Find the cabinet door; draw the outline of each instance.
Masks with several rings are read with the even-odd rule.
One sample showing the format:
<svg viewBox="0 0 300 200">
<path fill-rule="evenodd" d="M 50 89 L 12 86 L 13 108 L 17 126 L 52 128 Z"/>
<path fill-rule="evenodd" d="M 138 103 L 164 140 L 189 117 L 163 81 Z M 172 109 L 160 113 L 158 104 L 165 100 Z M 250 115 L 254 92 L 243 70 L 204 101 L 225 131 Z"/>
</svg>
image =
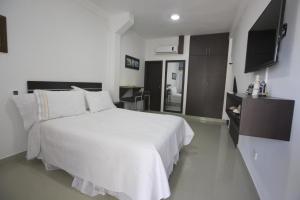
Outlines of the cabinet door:
<svg viewBox="0 0 300 200">
<path fill-rule="evenodd" d="M 222 118 L 223 106 L 224 100 L 226 76 L 227 60 L 227 56 L 208 56 L 206 59 L 206 73 L 207 71 L 206 77 L 207 75 L 206 81 L 207 81 L 205 89 L 206 90 L 205 101 L 205 108 L 204 113 L 206 117 L 215 118 Z"/>
<path fill-rule="evenodd" d="M 227 33 L 222 33 L 220 34 L 215 34 L 209 35 L 208 53 L 208 56 L 228 56 L 229 37 L 229 34 Z"/>
<path fill-rule="evenodd" d="M 191 36 L 190 41 L 190 55 L 208 56 L 208 49 L 210 41 L 209 36 L 210 35 L 201 35 L 199 36 Z"/>
<path fill-rule="evenodd" d="M 187 94 L 186 113 L 190 115 L 197 116 L 204 116 L 205 114 L 205 106 L 206 102 L 205 97 L 207 92 L 206 88 L 207 86 L 207 69 L 206 64 L 207 56 L 193 56 L 191 55 L 189 60 L 189 64 L 188 81 Z"/>
<path fill-rule="evenodd" d="M 202 35 L 196 36 L 191 36 L 190 43 L 190 55 L 211 56 L 217 56 L 226 55 L 227 57 L 228 52 L 229 38 L 229 34 L 227 33 L 221 33 L 217 34 Z"/>
</svg>

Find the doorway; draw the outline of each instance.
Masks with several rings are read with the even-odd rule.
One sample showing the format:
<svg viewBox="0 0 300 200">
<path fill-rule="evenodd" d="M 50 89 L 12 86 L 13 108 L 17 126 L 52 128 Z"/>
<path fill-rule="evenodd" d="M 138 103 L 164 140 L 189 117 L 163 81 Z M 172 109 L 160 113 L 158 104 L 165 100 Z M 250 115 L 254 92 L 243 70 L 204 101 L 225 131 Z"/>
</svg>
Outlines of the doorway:
<svg viewBox="0 0 300 200">
<path fill-rule="evenodd" d="M 161 95 L 162 77 L 162 73 L 163 61 L 146 61 L 145 64 L 145 74 L 144 85 L 145 91 L 149 92 L 150 94 L 150 110 L 153 111 L 160 111 L 161 109 Z M 146 98 L 145 101 L 145 106 L 149 106 L 148 105 L 148 98 Z M 145 108 L 148 109 L 147 107 Z"/>
<path fill-rule="evenodd" d="M 184 86 L 185 68 L 185 61 L 183 60 L 170 60 L 166 61 L 165 79 L 164 98 L 164 111 L 169 112 L 182 113 L 183 107 Z"/>
</svg>

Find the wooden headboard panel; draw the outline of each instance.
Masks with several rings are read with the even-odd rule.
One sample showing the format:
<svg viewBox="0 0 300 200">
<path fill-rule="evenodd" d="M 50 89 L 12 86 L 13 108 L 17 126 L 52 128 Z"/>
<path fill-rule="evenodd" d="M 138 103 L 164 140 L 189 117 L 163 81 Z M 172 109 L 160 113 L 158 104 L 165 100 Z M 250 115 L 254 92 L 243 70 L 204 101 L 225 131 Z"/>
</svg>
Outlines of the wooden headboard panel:
<svg viewBox="0 0 300 200">
<path fill-rule="evenodd" d="M 37 89 L 45 90 L 58 91 L 66 91 L 71 90 L 71 86 L 76 86 L 83 89 L 90 91 L 101 91 L 102 89 L 102 83 L 98 82 L 64 82 L 44 81 L 27 81 L 27 92 L 30 93 Z"/>
</svg>

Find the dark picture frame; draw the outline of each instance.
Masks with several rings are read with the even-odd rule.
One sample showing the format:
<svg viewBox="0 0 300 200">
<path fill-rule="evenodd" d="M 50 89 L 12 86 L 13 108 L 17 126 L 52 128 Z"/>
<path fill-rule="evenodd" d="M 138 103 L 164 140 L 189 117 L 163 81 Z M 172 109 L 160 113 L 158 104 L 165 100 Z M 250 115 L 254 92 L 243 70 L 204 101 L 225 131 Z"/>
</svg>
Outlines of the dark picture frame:
<svg viewBox="0 0 300 200">
<path fill-rule="evenodd" d="M 134 70 L 139 70 L 140 66 L 140 60 L 131 56 L 127 55 L 125 57 L 125 68 L 136 69 Z"/>
<path fill-rule="evenodd" d="M 6 17 L 5 17 L 1 15 L 0 16 L 0 52 L 4 53 L 8 53 L 7 36 L 7 30 Z"/>
<path fill-rule="evenodd" d="M 176 80 L 177 73 L 176 75 L 176 73 L 172 73 L 172 80 Z"/>
</svg>

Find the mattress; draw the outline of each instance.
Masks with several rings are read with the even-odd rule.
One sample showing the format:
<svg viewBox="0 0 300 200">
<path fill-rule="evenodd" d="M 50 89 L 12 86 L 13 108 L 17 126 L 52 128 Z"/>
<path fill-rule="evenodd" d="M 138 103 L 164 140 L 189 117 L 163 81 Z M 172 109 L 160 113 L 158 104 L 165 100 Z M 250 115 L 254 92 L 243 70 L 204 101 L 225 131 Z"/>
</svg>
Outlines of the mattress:
<svg viewBox="0 0 300 200">
<path fill-rule="evenodd" d="M 181 104 L 182 99 L 182 95 L 178 93 L 174 94 L 171 94 L 170 97 L 170 102 L 172 103 Z"/>
<path fill-rule="evenodd" d="M 191 142 L 194 134 L 191 128 L 183 118 L 172 116 L 139 112 L 122 109 L 111 109 L 96 113 L 90 113 L 78 116 L 60 118 L 46 121 L 36 124 L 29 133 L 27 159 L 40 158 L 46 164 L 47 168 L 56 167 L 64 170 L 74 177 L 73 186 L 85 194 L 92 196 L 108 193 L 122 200 L 157 200 L 166 198 L 170 196 L 168 177 L 171 173 L 173 169 L 173 165 L 178 161 L 180 149 Z"/>
</svg>

